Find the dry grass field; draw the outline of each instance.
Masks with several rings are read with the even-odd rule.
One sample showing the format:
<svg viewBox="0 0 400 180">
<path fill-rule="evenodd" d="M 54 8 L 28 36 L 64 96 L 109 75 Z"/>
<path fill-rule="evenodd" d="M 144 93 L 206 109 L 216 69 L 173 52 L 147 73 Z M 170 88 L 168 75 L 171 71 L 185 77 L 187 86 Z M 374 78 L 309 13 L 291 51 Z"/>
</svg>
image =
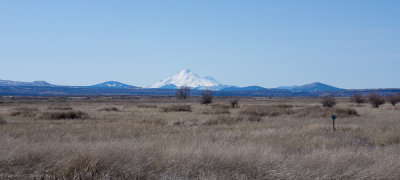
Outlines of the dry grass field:
<svg viewBox="0 0 400 180">
<path fill-rule="evenodd" d="M 0 179 L 183 179 L 400 179 L 400 106 L 383 105 L 379 108 L 373 108 L 368 104 L 357 105 L 346 99 L 338 99 L 338 104 L 332 109 L 323 108 L 318 99 L 242 98 L 237 108 L 230 108 L 229 98 L 217 98 L 208 106 L 199 104 L 200 98 L 193 97 L 188 100 L 178 100 L 167 97 L 119 97 L 39 98 L 13 98 L 3 97 L 0 102 Z M 332 130 L 331 112 L 337 114 L 336 124 L 337 130 Z"/>
</svg>

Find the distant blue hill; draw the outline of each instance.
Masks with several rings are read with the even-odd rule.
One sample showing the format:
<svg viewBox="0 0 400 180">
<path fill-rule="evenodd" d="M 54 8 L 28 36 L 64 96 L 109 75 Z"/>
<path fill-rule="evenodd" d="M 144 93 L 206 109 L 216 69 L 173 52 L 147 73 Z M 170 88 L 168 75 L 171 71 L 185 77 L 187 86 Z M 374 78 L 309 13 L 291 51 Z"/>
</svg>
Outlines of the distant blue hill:
<svg viewBox="0 0 400 180">
<path fill-rule="evenodd" d="M 169 84 L 159 87 L 159 89 L 178 89 L 178 87 L 176 85 L 172 84 Z"/>
<path fill-rule="evenodd" d="M 300 86 L 281 86 L 274 89 L 282 89 L 289 90 L 295 92 L 311 92 L 328 91 L 338 91 L 343 90 L 343 89 L 332 86 L 318 82 L 316 82 L 314 83 L 308 84 Z"/>
<path fill-rule="evenodd" d="M 219 91 L 252 91 L 267 90 L 266 88 L 258 86 L 249 86 L 245 87 L 229 86 L 231 87 L 224 88 Z"/>
<path fill-rule="evenodd" d="M 102 83 L 91 86 L 88 87 L 95 88 L 131 88 L 136 86 L 133 86 L 122 83 L 115 81 L 109 81 Z"/>
</svg>

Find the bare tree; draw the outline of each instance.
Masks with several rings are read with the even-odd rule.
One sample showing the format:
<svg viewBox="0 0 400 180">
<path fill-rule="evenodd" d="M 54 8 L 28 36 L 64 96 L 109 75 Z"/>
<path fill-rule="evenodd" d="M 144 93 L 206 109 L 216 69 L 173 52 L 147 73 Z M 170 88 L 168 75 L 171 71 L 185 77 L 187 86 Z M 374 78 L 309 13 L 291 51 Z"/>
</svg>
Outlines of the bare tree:
<svg viewBox="0 0 400 180">
<path fill-rule="evenodd" d="M 372 107 L 379 108 L 379 106 L 385 103 L 385 98 L 380 95 L 376 93 L 372 93 L 369 95 L 369 99 L 370 103 L 374 106 Z"/>
<path fill-rule="evenodd" d="M 187 99 L 190 95 L 190 88 L 186 86 L 181 86 L 176 92 L 175 97 L 178 99 Z"/>
<path fill-rule="evenodd" d="M 321 100 L 321 104 L 325 107 L 327 107 L 331 108 L 336 105 L 336 101 L 334 97 L 329 95 L 324 95 L 326 96 L 323 96 Z"/>
<path fill-rule="evenodd" d="M 235 96 L 236 97 L 234 97 L 231 99 L 230 100 L 231 107 L 233 108 L 237 107 L 239 102 L 239 98 Z"/>
<path fill-rule="evenodd" d="M 212 103 L 213 98 L 212 93 L 210 90 L 205 90 L 202 95 L 201 100 L 201 104 L 205 104 L 207 105 L 211 103 Z"/>
<path fill-rule="evenodd" d="M 388 103 L 389 102 L 394 106 L 398 103 L 400 102 L 400 93 L 396 95 L 392 94 L 388 95 L 386 99 L 387 99 Z"/>
<path fill-rule="evenodd" d="M 366 100 L 361 94 L 357 93 L 355 93 L 351 98 L 350 96 L 350 101 L 353 102 L 358 103 L 356 104 L 361 104 L 366 102 Z"/>
</svg>

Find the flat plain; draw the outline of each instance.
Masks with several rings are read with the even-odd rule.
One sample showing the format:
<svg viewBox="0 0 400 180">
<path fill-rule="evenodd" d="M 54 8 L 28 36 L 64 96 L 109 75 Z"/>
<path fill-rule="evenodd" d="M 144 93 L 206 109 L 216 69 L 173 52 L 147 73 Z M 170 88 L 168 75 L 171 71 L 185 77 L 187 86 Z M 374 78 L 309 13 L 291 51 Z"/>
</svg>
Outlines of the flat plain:
<svg viewBox="0 0 400 180">
<path fill-rule="evenodd" d="M 280 98 L 246 97 L 240 98 L 238 107 L 232 108 L 229 97 L 215 97 L 213 104 L 201 105 L 199 97 L 192 97 L 186 100 L 178 100 L 172 97 L 132 96 L 121 96 L 105 97 L 1 97 L 0 105 L 0 179 L 176 179 L 398 179 L 400 175 L 400 105 L 394 106 L 387 104 L 375 109 L 369 104 L 353 104 L 346 98 L 337 99 L 338 103 L 334 108 L 323 108 L 318 98 Z M 336 131 L 332 130 L 331 114 L 336 114 Z"/>
</svg>

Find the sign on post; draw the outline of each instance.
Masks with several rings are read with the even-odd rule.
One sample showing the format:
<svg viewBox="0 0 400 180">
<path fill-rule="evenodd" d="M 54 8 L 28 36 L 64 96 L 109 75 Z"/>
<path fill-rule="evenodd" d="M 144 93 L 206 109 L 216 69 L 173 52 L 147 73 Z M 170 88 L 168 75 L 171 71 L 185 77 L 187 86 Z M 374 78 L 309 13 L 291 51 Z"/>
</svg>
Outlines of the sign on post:
<svg viewBox="0 0 400 180">
<path fill-rule="evenodd" d="M 332 114 L 331 119 L 332 117 L 333 123 L 333 131 L 335 131 L 335 123 L 336 115 Z"/>
</svg>

